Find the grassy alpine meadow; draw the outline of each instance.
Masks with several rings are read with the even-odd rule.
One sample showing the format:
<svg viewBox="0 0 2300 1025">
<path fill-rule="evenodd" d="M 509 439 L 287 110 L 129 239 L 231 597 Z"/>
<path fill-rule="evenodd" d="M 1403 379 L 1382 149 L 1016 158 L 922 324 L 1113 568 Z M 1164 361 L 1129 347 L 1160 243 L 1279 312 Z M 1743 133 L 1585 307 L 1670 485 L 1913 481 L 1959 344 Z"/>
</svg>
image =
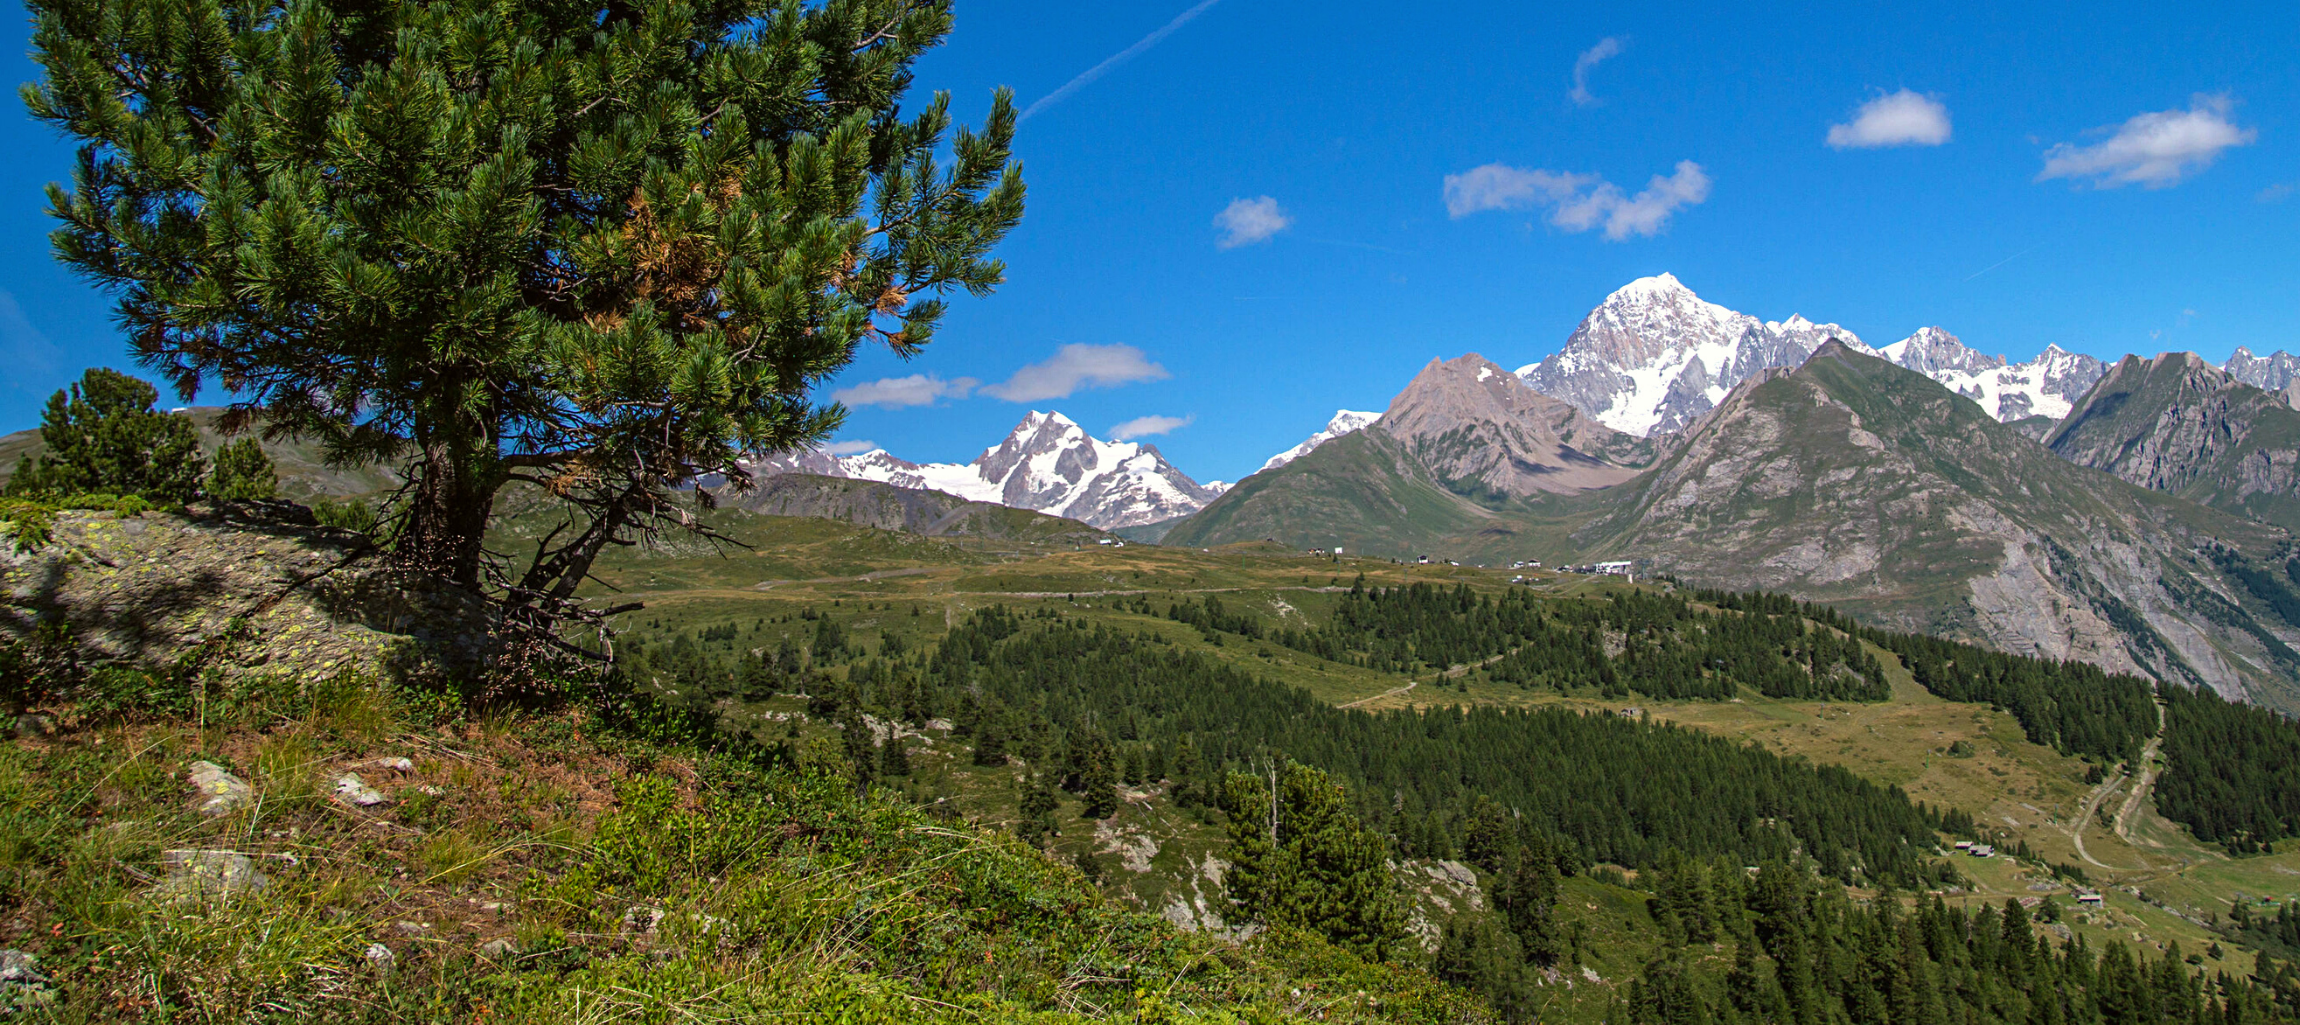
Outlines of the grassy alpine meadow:
<svg viewBox="0 0 2300 1025">
<path fill-rule="evenodd" d="M 714 749 L 658 719 L 581 709 L 474 711 L 448 699 L 343 680 L 263 701 L 243 700 L 205 722 L 66 721 L 55 734 L 0 745 L 0 891 L 9 947 L 33 952 L 47 981 L 39 1009 L 60 1021 L 1012 1021 L 1479 1021 L 1477 1002 L 1408 966 L 1370 963 L 1309 936 L 1271 931 L 1247 942 L 1187 931 L 1098 891 L 1080 870 L 965 816 L 923 807 L 900 788 L 860 787 L 818 730 L 745 755 Z M 220 765 L 246 786 L 227 808 L 204 814 L 185 784 L 187 765 Z M 347 773 L 379 796 L 372 804 L 345 795 Z M 187 856 L 217 870 L 188 876 L 173 867 Z"/>
</svg>

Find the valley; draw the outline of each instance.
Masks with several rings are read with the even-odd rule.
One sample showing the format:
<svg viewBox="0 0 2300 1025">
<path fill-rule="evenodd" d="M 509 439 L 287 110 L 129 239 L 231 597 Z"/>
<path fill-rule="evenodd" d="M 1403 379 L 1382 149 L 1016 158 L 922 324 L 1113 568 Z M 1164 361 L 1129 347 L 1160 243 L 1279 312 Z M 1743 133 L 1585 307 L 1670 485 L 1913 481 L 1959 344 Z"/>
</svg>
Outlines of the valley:
<svg viewBox="0 0 2300 1025">
<path fill-rule="evenodd" d="M 886 546 L 877 557 L 821 563 L 839 570 L 763 589 L 746 581 L 745 560 L 665 554 L 619 560 L 601 580 L 649 601 L 627 642 L 658 645 L 733 623 L 738 647 L 808 642 L 823 621 L 839 623 L 858 651 L 883 646 L 918 652 L 975 611 L 995 607 L 1161 638 L 1210 660 L 1301 689 L 1325 704 L 1369 711 L 1465 708 L 1566 709 L 1585 715 L 1671 723 L 1816 764 L 1837 765 L 1926 804 L 1970 813 L 1978 835 L 2004 851 L 2023 845 L 2034 857 L 1941 858 L 1962 880 L 1934 890 L 1953 903 L 1975 906 L 2037 896 L 2065 904 L 2072 934 L 2196 952 L 2218 944 L 2223 969 L 2248 972 L 2250 955 L 2209 927 L 2226 919 L 2232 899 L 2284 901 L 2300 895 L 2300 852 L 2229 858 L 2157 815 L 2138 776 L 2114 770 L 2097 786 L 2084 783 L 2088 762 L 2030 742 L 2013 716 L 1988 706 L 1944 700 L 1926 691 L 1882 648 L 1891 697 L 1883 701 L 1801 701 L 1766 697 L 1746 688 L 1728 701 L 1557 693 L 1494 681 L 1468 665 L 1401 676 L 1311 656 L 1270 641 L 1189 626 L 1156 611 L 1217 594 L 1227 615 L 1245 616 L 1267 632 L 1328 617 L 1361 573 L 1367 586 L 1424 583 L 1493 595 L 1525 590 L 1549 599 L 1603 599 L 1652 586 L 1584 575 L 1313 555 L 1260 543 L 1205 551 L 1146 546 L 970 546 L 929 554 Z M 1203 925 L 1219 904 L 1208 867 L 1220 848 L 1220 832 L 1172 801 L 1155 779 L 1122 786 L 1119 814 L 1102 822 L 1077 819 L 1078 800 L 1063 794 L 1049 848 L 1070 861 L 1086 857 L 1111 890 L 1173 920 Z M 1019 822 L 1014 771 L 971 764 L 966 737 L 932 726 L 919 730 L 908 779 L 894 783 L 922 805 L 957 807 L 968 819 L 1009 828 Z M 732 723 L 754 716 L 775 727 L 805 713 L 802 699 L 723 705 Z M 1405 875 L 1431 922 L 1463 896 L 1409 865 Z M 1630 957 L 1612 953 L 1592 967 L 1606 979 L 1644 958 L 1650 923 L 1621 934 Z M 2142 775 L 2160 771 L 2159 741 L 2151 739 L 2136 761 Z M 2052 864 L 2082 867 L 2084 886 L 2052 876 Z M 2102 893 L 2100 907 L 2079 907 L 2073 895 L 2088 888 Z M 852 531 L 845 550 L 867 549 L 872 531 Z M 761 520 L 760 532 L 798 530 L 798 525 Z"/>
</svg>

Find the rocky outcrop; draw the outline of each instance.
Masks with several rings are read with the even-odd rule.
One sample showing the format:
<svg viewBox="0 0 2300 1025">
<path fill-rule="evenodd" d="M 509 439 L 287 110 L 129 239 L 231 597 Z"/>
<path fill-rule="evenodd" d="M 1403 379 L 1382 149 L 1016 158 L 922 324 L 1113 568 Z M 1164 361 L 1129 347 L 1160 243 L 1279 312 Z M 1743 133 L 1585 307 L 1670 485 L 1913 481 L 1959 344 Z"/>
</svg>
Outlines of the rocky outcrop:
<svg viewBox="0 0 2300 1025">
<path fill-rule="evenodd" d="M 2126 357 L 2099 382 L 2045 441 L 2053 451 L 2072 462 L 2108 472 L 2131 483 L 2293 529 L 2300 529 L 2300 413 L 2278 396 L 2241 381 L 2190 353 L 2168 353 L 2149 359 Z"/>
<path fill-rule="evenodd" d="M 489 610 L 477 597 L 385 566 L 362 535 L 317 526 L 295 506 L 276 506 L 254 511 L 197 507 L 188 513 L 59 512 L 47 543 L 26 551 L 0 545 L 0 636 L 27 634 L 40 622 L 65 623 L 82 652 L 94 659 L 159 667 L 190 657 L 229 676 L 274 675 L 310 680 L 351 672 L 391 677 L 471 664 L 489 652 Z"/>
<path fill-rule="evenodd" d="M 1647 474 L 1599 500 L 1611 507 L 1577 536 L 1597 552 L 1639 560 L 1692 581 L 1738 589 L 1764 589 L 1830 602 L 1887 625 L 2045 657 L 2082 659 L 2112 670 L 2142 672 L 2284 707 L 2300 707 L 2291 649 L 2300 633 L 2229 575 L 2219 560 L 2267 559 L 2286 541 L 2282 532 L 2138 488 L 2065 461 L 1922 376 L 1843 346 L 1824 346 L 1799 370 L 1759 376 L 1735 391 Z"/>
</svg>

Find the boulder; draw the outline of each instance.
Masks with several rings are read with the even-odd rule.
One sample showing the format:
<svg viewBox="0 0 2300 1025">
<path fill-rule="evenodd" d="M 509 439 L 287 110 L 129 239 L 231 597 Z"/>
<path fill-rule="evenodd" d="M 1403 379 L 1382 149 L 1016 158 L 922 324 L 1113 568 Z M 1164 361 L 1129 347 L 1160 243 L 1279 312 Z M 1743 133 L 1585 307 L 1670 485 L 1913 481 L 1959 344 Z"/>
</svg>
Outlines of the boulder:
<svg viewBox="0 0 2300 1025">
<path fill-rule="evenodd" d="M 28 952 L 9 949 L 0 949 L 0 1015 L 31 1011 L 52 1004 L 55 996 L 48 978 L 37 969 L 37 956 Z"/>
<path fill-rule="evenodd" d="M 195 809 L 205 815 L 221 815 L 249 806 L 255 800 L 252 786 L 223 767 L 209 761 L 197 761 L 189 767 L 189 782 L 195 793 L 193 800 Z"/>
<path fill-rule="evenodd" d="M 358 807 L 375 807 L 389 803 L 390 799 L 370 786 L 356 773 L 345 773 L 336 779 L 334 789 L 336 797 L 339 801 Z"/>
<path fill-rule="evenodd" d="M 163 853 L 162 861 L 168 872 L 160 888 L 168 896 L 201 899 L 223 898 L 238 894 L 262 892 L 270 881 L 247 856 L 228 851 L 210 850 L 170 850 Z"/>
</svg>

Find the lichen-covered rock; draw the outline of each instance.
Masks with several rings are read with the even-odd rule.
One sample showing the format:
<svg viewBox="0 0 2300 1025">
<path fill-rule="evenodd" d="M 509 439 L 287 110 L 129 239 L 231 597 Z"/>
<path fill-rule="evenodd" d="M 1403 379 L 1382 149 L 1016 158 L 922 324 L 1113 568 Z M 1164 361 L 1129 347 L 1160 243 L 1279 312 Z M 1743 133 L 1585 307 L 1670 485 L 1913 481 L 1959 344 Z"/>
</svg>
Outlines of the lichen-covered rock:
<svg viewBox="0 0 2300 1025">
<path fill-rule="evenodd" d="M 25 633 L 40 619 L 62 619 L 90 656 L 160 666 L 191 655 L 233 678 L 275 675 L 310 681 L 350 673 L 392 679 L 431 667 L 469 664 L 487 656 L 490 621 L 486 604 L 474 595 L 392 568 L 379 559 L 365 537 L 316 525 L 296 507 L 235 507 L 125 516 L 104 512 L 58 512 L 49 543 L 28 553 L 0 545 L 0 636 Z"/>
<path fill-rule="evenodd" d="M 228 851 L 208 850 L 171 850 L 163 853 L 162 861 L 168 872 L 160 887 L 162 894 L 175 898 L 218 899 L 240 894 L 262 892 L 270 882 L 247 856 Z"/>
<path fill-rule="evenodd" d="M 334 793 L 339 800 L 358 807 L 375 807 L 389 803 L 390 799 L 370 786 L 357 773 L 345 773 L 335 780 Z"/>
<path fill-rule="evenodd" d="M 195 810 L 206 815 L 221 815 L 246 807 L 254 801 L 253 787 L 218 764 L 206 761 L 197 761 L 189 767 L 189 783 L 194 792 L 193 802 Z"/>
<path fill-rule="evenodd" d="M 37 970 L 37 956 L 26 951 L 0 950 L 0 1014 L 27 1012 L 47 1007 L 55 1001 L 49 978 Z"/>
</svg>

